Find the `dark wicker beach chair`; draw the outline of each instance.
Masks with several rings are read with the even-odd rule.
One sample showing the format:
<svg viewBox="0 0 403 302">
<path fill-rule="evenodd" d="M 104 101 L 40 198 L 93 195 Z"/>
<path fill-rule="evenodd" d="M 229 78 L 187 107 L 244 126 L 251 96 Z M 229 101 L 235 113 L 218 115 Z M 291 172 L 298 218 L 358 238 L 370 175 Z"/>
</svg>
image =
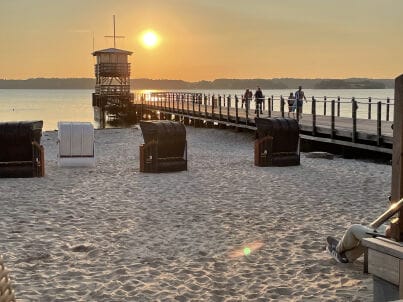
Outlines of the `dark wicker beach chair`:
<svg viewBox="0 0 403 302">
<path fill-rule="evenodd" d="M 43 121 L 35 121 L 31 122 L 10 122 L 0 123 L 0 177 L 35 177 L 44 176 L 44 150 L 40 143 L 42 132 Z"/>
<path fill-rule="evenodd" d="M 141 121 L 140 124 L 144 139 L 144 144 L 140 145 L 140 172 L 170 172 L 187 170 L 187 151 L 186 130 L 184 125 L 180 123 L 171 121 L 161 121 Z"/>
<path fill-rule="evenodd" d="M 255 166 L 285 166 L 300 165 L 299 139 L 299 127 L 298 123 L 295 119 L 281 118 L 256 118 L 257 134 L 257 139 L 255 142 Z"/>
<path fill-rule="evenodd" d="M 14 291 L 11 285 L 11 282 L 9 278 L 7 269 L 4 266 L 3 261 L 1 255 L 0 258 L 0 301 L 3 302 L 15 302 L 16 300 Z"/>
</svg>

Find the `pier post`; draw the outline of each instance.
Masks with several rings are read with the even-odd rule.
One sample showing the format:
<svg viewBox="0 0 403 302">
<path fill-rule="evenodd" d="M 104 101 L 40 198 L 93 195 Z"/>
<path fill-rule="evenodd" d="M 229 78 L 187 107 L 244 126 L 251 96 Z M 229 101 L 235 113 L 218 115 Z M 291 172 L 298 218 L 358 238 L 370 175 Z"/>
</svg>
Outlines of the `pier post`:
<svg viewBox="0 0 403 302">
<path fill-rule="evenodd" d="M 298 101 L 295 102 L 297 102 L 296 111 L 296 119 L 298 122 L 299 124 L 300 116 L 300 112 L 301 114 L 300 110 L 300 106 L 298 106 Z"/>
<path fill-rule="evenodd" d="M 340 117 L 340 96 L 338 96 L 337 99 L 337 116 Z"/>
<path fill-rule="evenodd" d="M 382 105 L 381 101 L 378 101 L 377 104 L 377 145 L 380 146 L 382 142 L 382 137 L 381 139 L 382 133 L 382 128 L 381 119 L 382 115 L 381 111 Z"/>
<path fill-rule="evenodd" d="M 335 100 L 332 100 L 331 103 L 331 138 L 333 139 L 335 135 Z"/>
<path fill-rule="evenodd" d="M 186 107 L 187 111 L 186 109 L 187 115 L 190 115 L 189 108 L 189 94 L 186 94 Z"/>
<path fill-rule="evenodd" d="M 205 116 L 207 119 L 208 115 L 207 108 L 208 100 L 208 96 L 206 95 L 204 95 L 204 102 Z"/>
<path fill-rule="evenodd" d="M 201 108 L 202 98 L 202 94 L 198 95 L 198 115 L 200 118 L 201 114 Z"/>
<path fill-rule="evenodd" d="M 216 96 L 212 95 L 211 100 L 212 105 L 211 106 L 211 119 L 214 120 L 214 116 L 215 102 L 215 97 Z"/>
<path fill-rule="evenodd" d="M 282 95 L 280 97 L 280 103 L 281 117 L 284 118 L 284 99 Z"/>
<path fill-rule="evenodd" d="M 141 96 L 141 100 L 140 115 L 140 120 L 143 120 L 143 113 L 144 107 L 143 109 L 144 105 L 144 95 Z"/>
<path fill-rule="evenodd" d="M 387 100 L 386 109 L 386 121 L 389 121 L 390 111 L 390 99 L 388 96 Z"/>
<path fill-rule="evenodd" d="M 246 120 L 245 124 L 248 125 L 249 108 L 250 104 L 250 99 L 248 98 L 247 97 L 246 101 L 245 105 L 246 104 L 245 108 L 246 116 Z"/>
<path fill-rule="evenodd" d="M 175 105 L 174 106 L 175 110 L 173 111 L 177 113 L 179 112 L 179 100 L 177 94 L 174 94 L 173 96 Z"/>
<path fill-rule="evenodd" d="M 239 119 L 238 108 L 239 100 L 236 94 L 235 97 L 235 110 L 236 116 L 235 121 L 237 125 L 239 123 Z"/>
<path fill-rule="evenodd" d="M 327 111 L 326 113 L 327 110 L 326 106 L 327 108 L 327 98 L 328 97 L 324 96 L 324 116 L 326 116 Z"/>
<path fill-rule="evenodd" d="M 195 108 L 196 96 L 194 93 L 192 96 L 192 112 L 194 118 L 195 115 Z"/>
<path fill-rule="evenodd" d="M 231 99 L 231 95 L 228 95 L 227 98 L 227 121 L 230 121 L 230 115 Z"/>
<path fill-rule="evenodd" d="M 311 110 L 312 116 L 312 136 L 316 136 L 316 100 L 314 96 L 312 96 L 312 106 Z"/>
<path fill-rule="evenodd" d="M 218 97 L 219 113 L 219 120 L 223 119 L 222 118 L 222 98 L 220 94 Z"/>
<path fill-rule="evenodd" d="M 184 113 L 184 96 L 185 95 L 181 94 L 181 99 L 182 107 L 181 105 L 182 109 L 182 116 Z"/>
<path fill-rule="evenodd" d="M 368 120 L 371 120 L 371 108 L 372 110 L 371 106 L 372 100 L 370 96 L 368 99 Z"/>
<path fill-rule="evenodd" d="M 273 101 L 272 98 L 269 97 L 268 100 L 268 117 L 271 117 L 272 108 L 271 110 L 272 106 L 273 105 L 271 105 Z"/>
<path fill-rule="evenodd" d="M 271 111 L 274 111 L 274 97 L 272 94 L 271 98 L 272 102 L 271 103 Z"/>
<path fill-rule="evenodd" d="M 357 102 L 353 96 L 352 101 L 352 123 L 353 121 L 352 130 L 352 142 L 354 143 L 356 142 L 357 134 L 357 111 L 358 107 Z"/>
</svg>

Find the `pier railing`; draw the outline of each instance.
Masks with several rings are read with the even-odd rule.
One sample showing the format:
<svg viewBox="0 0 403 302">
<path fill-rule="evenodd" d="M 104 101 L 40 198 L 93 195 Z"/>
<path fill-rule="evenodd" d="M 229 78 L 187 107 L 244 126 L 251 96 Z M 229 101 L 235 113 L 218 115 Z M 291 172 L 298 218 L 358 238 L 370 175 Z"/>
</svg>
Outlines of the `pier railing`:
<svg viewBox="0 0 403 302">
<path fill-rule="evenodd" d="M 392 99 L 363 98 L 321 97 L 312 97 L 303 104 L 302 112 L 297 105 L 295 113 L 289 111 L 289 105 L 287 97 L 273 95 L 259 99 L 252 98 L 246 99 L 238 95 L 227 95 L 186 92 L 159 92 L 145 95 L 137 96 L 137 101 L 142 103 L 145 107 L 167 114 L 175 115 L 188 119 L 211 123 L 232 125 L 238 127 L 255 129 L 255 117 L 288 117 L 297 119 L 300 124 L 301 132 L 313 136 L 327 137 L 331 139 L 347 140 L 353 143 L 367 143 L 379 146 L 387 145 L 391 148 L 392 140 L 392 120 L 394 104 Z"/>
<path fill-rule="evenodd" d="M 313 96 L 308 98 L 306 104 L 304 101 L 303 111 L 299 113 L 312 113 L 312 103 L 316 104 L 316 115 L 331 116 L 331 105 L 333 100 L 335 104 L 335 115 L 338 117 L 352 117 L 353 107 L 357 112 L 357 118 L 362 119 L 376 120 L 380 114 L 381 120 L 388 121 L 393 121 L 393 116 L 394 100 L 390 98 L 379 98 L 367 97 L 369 98 L 355 97 L 348 98 L 338 96 L 334 97 L 330 96 L 325 96 L 317 97 Z M 256 98 L 251 98 L 246 100 L 240 95 L 231 95 L 209 94 L 186 92 L 159 92 L 141 95 L 145 101 L 150 101 L 157 102 L 158 100 L 183 98 L 184 102 L 193 100 L 193 98 L 200 99 L 204 105 L 205 101 L 209 107 L 214 103 L 218 108 L 217 102 L 221 99 L 222 107 L 227 107 L 228 100 L 230 100 L 230 108 L 236 108 L 235 99 L 238 99 L 238 106 L 240 110 L 248 108 L 254 111 L 257 105 Z M 281 95 L 270 95 L 260 100 L 263 110 L 269 114 L 274 111 L 278 111 L 286 115 L 288 112 L 288 98 Z M 351 106 L 355 102 L 356 107 Z M 137 99 L 140 99 L 138 95 Z"/>
</svg>

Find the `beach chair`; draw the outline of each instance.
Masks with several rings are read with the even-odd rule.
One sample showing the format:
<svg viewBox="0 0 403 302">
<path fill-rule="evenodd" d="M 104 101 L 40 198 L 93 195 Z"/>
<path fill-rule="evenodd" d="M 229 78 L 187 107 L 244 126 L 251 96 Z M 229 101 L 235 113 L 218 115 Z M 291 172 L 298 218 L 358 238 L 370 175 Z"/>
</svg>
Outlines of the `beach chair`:
<svg viewBox="0 0 403 302">
<path fill-rule="evenodd" d="M 295 119 L 283 118 L 257 118 L 255 120 L 257 128 L 257 140 L 255 141 L 254 160 L 256 166 L 285 166 L 300 165 L 299 137 L 299 127 L 298 123 Z"/>
<path fill-rule="evenodd" d="M 13 288 L 12 288 L 10 279 L 8 275 L 8 271 L 4 266 L 2 257 L 0 255 L 0 302 L 16 302 L 15 295 Z"/>
<path fill-rule="evenodd" d="M 58 152 L 57 161 L 59 167 L 95 167 L 94 141 L 94 129 L 92 124 L 88 122 L 58 122 Z"/>
<path fill-rule="evenodd" d="M 145 143 L 140 146 L 140 172 L 170 172 L 187 170 L 187 151 L 186 130 L 184 125 L 180 123 L 171 121 L 161 121 L 141 121 L 140 125 L 143 135 Z"/>
<path fill-rule="evenodd" d="M 0 177 L 4 178 L 37 177 L 44 176 L 45 171 L 44 168 L 44 148 L 40 144 L 42 132 L 43 121 L 22 121 L 20 122 L 6 122 L 0 123 Z"/>
</svg>

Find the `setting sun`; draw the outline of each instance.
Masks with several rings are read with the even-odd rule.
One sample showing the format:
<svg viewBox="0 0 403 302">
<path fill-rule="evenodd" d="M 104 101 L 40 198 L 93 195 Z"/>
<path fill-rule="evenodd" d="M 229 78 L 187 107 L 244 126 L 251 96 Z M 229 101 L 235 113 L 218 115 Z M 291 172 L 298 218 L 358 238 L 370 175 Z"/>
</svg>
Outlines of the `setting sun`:
<svg viewBox="0 0 403 302">
<path fill-rule="evenodd" d="M 155 47 L 158 43 L 158 37 L 156 33 L 152 31 L 146 31 L 148 32 L 144 32 L 142 36 L 142 41 L 143 45 L 149 48 L 151 48 Z"/>
</svg>

